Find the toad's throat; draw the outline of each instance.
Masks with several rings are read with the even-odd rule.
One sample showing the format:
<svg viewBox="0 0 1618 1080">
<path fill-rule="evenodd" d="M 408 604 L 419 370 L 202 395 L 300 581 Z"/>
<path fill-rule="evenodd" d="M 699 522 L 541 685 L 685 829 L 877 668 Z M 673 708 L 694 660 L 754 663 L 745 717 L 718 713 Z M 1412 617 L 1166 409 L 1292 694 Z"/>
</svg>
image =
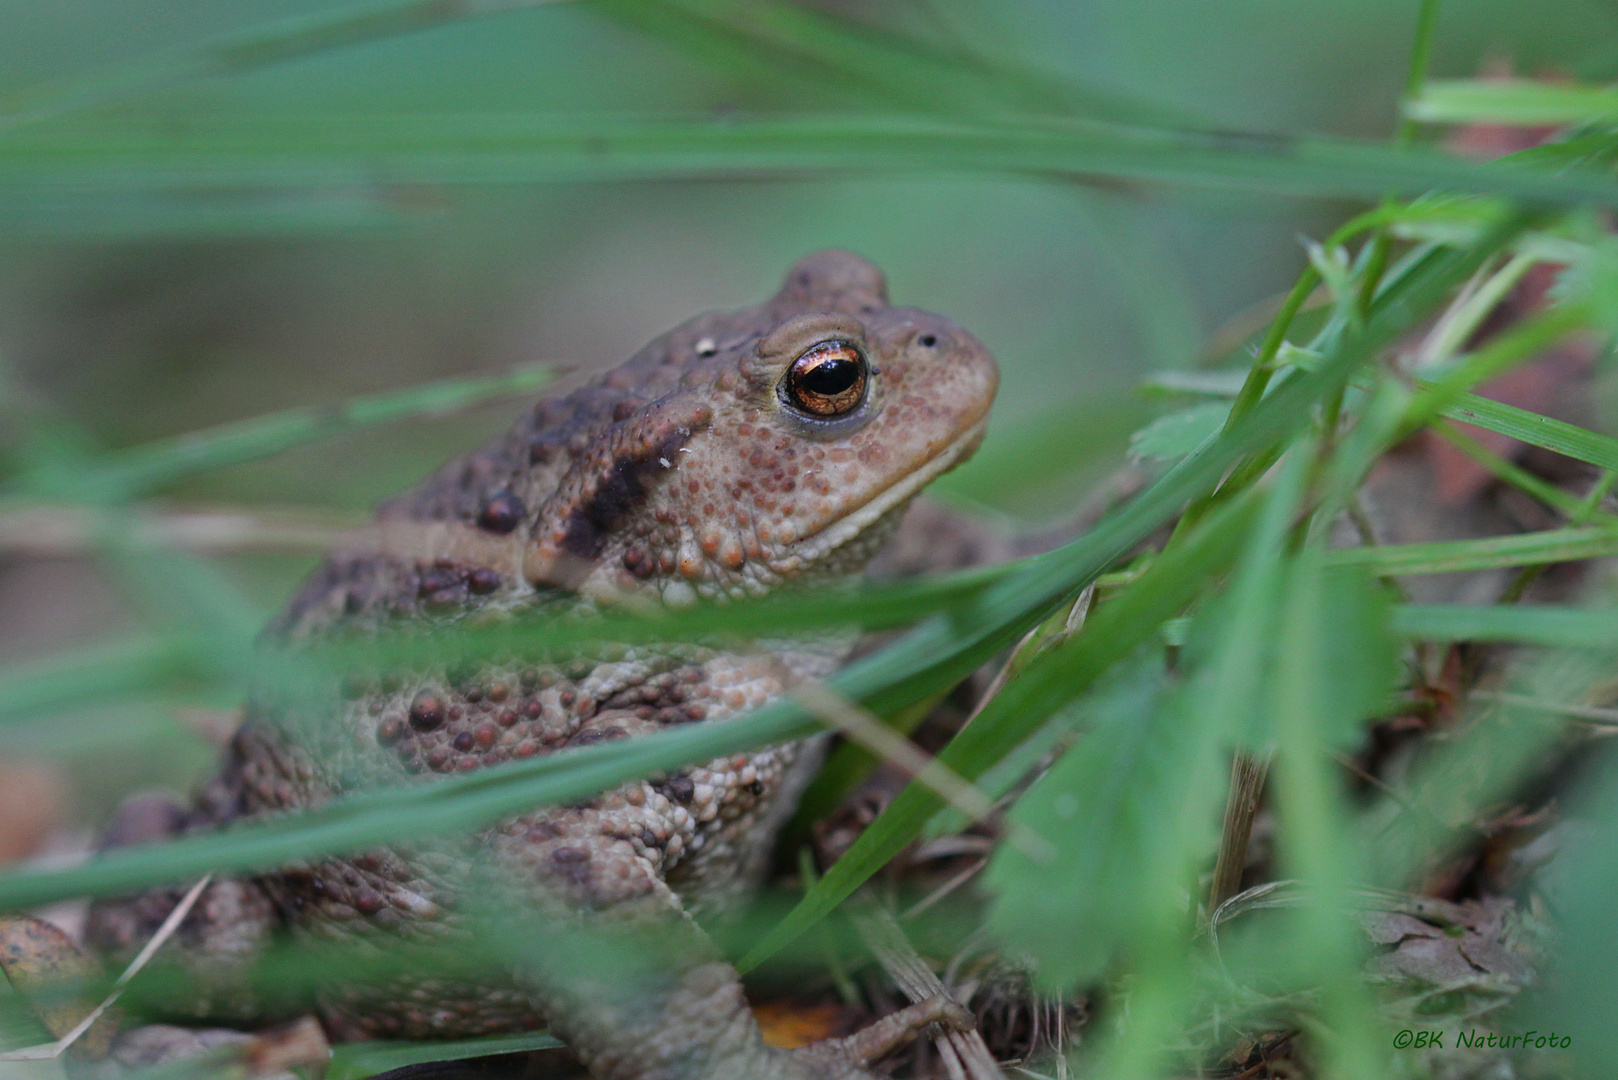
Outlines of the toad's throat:
<svg viewBox="0 0 1618 1080">
<path fill-rule="evenodd" d="M 987 420 L 986 414 L 969 426 L 940 452 L 925 459 L 914 468 L 849 512 L 799 540 L 788 555 L 771 562 L 772 569 L 785 575 L 800 573 L 832 552 L 866 533 L 895 508 L 902 506 L 935 478 L 969 458 L 981 442 L 986 430 Z"/>
</svg>

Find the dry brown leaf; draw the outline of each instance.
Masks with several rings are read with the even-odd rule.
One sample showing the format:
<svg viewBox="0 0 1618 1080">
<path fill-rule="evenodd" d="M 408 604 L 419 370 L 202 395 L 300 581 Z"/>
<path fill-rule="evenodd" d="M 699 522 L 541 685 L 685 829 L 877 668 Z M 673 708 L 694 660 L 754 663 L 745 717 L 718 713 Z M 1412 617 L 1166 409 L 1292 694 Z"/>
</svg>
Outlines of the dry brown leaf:
<svg viewBox="0 0 1618 1080">
<path fill-rule="evenodd" d="M 755 1005 L 752 1011 L 760 1027 L 765 1045 L 780 1049 L 794 1049 L 841 1034 L 847 1027 L 846 1021 L 849 1010 L 834 1003 L 801 1005 L 786 1000 Z"/>
<path fill-rule="evenodd" d="M 99 997 L 75 988 L 79 983 L 91 988 L 100 982 L 104 973 L 98 961 L 79 947 L 67 934 L 49 922 L 26 916 L 0 916 L 0 969 L 20 993 L 53 1036 L 59 1040 L 70 1032 L 101 1003 Z M 74 1045 L 74 1052 L 93 1058 L 104 1057 L 118 1028 L 118 1019 L 110 1011 L 102 1015 Z"/>
</svg>

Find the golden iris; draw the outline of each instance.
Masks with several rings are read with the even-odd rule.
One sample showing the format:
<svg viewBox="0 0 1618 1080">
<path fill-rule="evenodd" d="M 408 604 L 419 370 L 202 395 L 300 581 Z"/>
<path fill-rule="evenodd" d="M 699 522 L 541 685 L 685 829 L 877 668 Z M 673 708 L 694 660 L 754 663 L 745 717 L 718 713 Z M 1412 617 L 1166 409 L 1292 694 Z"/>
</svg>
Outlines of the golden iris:
<svg viewBox="0 0 1618 1080">
<path fill-rule="evenodd" d="M 865 398 L 869 374 L 868 362 L 858 346 L 847 340 L 835 339 L 818 343 L 799 355 L 788 370 L 783 388 L 787 403 L 807 414 L 821 419 L 844 415 L 858 408 Z"/>
</svg>

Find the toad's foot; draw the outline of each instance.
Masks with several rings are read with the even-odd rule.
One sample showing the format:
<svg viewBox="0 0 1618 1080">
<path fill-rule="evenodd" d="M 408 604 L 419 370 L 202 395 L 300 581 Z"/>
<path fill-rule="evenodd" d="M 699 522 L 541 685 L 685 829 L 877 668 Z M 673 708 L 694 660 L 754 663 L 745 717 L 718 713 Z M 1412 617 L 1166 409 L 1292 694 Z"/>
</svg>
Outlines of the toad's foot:
<svg viewBox="0 0 1618 1080">
<path fill-rule="evenodd" d="M 945 995 L 939 995 L 883 1017 L 847 1038 L 822 1040 L 791 1052 L 814 1077 L 865 1076 L 864 1069 L 919 1035 L 931 1025 L 938 1024 L 957 1031 L 971 1031 L 975 1023 L 970 1012 Z"/>
</svg>

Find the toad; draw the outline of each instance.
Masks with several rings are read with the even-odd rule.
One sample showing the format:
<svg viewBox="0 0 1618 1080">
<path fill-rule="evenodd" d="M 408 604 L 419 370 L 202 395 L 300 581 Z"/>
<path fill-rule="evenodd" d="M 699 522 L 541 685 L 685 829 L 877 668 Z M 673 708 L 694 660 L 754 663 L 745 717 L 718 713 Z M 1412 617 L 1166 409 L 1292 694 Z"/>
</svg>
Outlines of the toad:
<svg viewBox="0 0 1618 1080">
<path fill-rule="evenodd" d="M 508 433 L 380 508 L 368 539 L 330 555 L 269 631 L 267 648 L 294 649 L 341 634 L 522 619 L 565 619 L 618 602 L 674 606 L 825 585 L 859 576 L 920 488 L 967 457 L 981 440 L 998 377 L 981 343 L 945 317 L 889 305 L 881 271 L 848 252 L 822 252 L 798 262 L 772 299 L 742 311 L 701 315 L 656 339 L 623 365 L 571 393 L 539 402 Z M 249 971 L 277 934 L 407 956 L 409 943 L 469 944 L 494 908 L 529 919 L 496 971 L 395 967 L 331 981 L 317 1007 L 339 1038 L 457 1039 L 549 1027 L 600 1080 L 851 1078 L 930 1022 L 970 1023 L 960 1007 L 942 999 L 907 1008 L 850 1037 L 785 1051 L 765 1047 L 733 970 L 701 929 L 697 918 L 722 911 L 761 880 L 773 838 L 820 758 L 817 738 L 712 760 L 563 807 L 539 807 L 471 835 L 325 859 L 210 885 L 161 955 L 185 974 L 183 994 L 167 1006 L 192 1017 L 246 1023 L 261 1019 Z M 128 815 L 114 828 L 125 843 L 308 807 L 357 790 L 409 784 L 680 724 L 723 722 L 838 668 L 853 639 L 833 634 L 724 647 L 686 642 L 616 648 L 562 660 L 540 656 L 453 661 L 352 681 L 317 709 L 254 700 L 223 770 L 188 808 Z M 176 889 L 96 904 L 87 936 L 115 962 L 138 950 L 179 899 Z"/>
</svg>

